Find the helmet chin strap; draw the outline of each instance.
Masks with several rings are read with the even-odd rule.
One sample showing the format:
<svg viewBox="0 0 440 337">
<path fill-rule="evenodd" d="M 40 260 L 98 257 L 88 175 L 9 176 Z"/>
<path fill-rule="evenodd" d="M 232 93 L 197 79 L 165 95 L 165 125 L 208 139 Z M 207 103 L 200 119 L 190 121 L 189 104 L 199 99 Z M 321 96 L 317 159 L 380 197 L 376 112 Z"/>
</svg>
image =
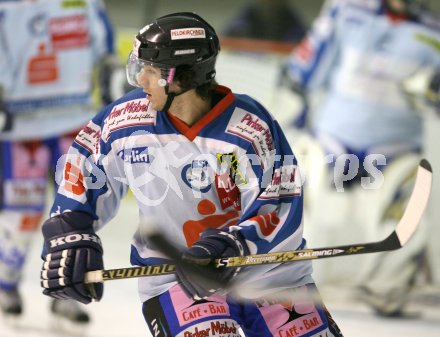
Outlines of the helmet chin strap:
<svg viewBox="0 0 440 337">
<path fill-rule="evenodd" d="M 179 93 L 169 92 L 169 85 L 166 85 L 164 88 L 165 92 L 167 96 L 167 99 L 161 111 L 166 112 L 168 111 L 175 97 L 176 97 L 190 90 L 191 88 L 184 90 Z"/>
<path fill-rule="evenodd" d="M 166 112 L 168 111 L 173 101 L 176 96 L 176 94 L 171 92 L 172 93 L 167 93 L 167 94 L 167 99 L 161 111 Z M 165 91 L 167 92 L 167 90 Z"/>
</svg>

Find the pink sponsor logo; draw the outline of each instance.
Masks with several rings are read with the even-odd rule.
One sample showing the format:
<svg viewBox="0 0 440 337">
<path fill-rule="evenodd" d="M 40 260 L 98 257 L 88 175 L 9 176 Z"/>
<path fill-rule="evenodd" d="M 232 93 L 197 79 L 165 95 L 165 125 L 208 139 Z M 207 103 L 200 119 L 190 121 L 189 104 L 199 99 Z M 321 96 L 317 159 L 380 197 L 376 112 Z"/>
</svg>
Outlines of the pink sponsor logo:
<svg viewBox="0 0 440 337">
<path fill-rule="evenodd" d="M 37 141 L 33 142 L 21 142 L 13 143 L 11 150 L 12 154 L 12 160 L 11 165 L 12 169 L 12 173 L 15 178 L 42 178 L 46 177 L 50 160 L 50 153 L 48 147 L 41 142 Z"/>
<path fill-rule="evenodd" d="M 215 295 L 208 298 L 209 299 L 199 304 L 195 303 L 193 299 L 187 297 L 186 295 L 180 287 L 176 286 L 170 290 L 170 294 L 180 326 L 183 326 L 194 321 L 204 318 L 218 316 L 229 316 L 229 307 L 223 297 Z"/>
<path fill-rule="evenodd" d="M 307 334 L 318 328 L 323 326 L 323 323 L 319 315 L 317 313 L 315 314 L 307 315 L 307 318 L 303 317 L 292 322 L 278 329 L 276 336 L 281 337 L 291 337 L 302 336 Z"/>
<path fill-rule="evenodd" d="M 203 322 L 194 327 L 189 328 L 178 335 L 178 337 L 206 337 L 210 336 L 225 337 L 240 337 L 240 335 L 235 321 L 226 319 L 224 320 L 215 320 L 207 322 Z"/>
<path fill-rule="evenodd" d="M 248 113 L 242 118 L 241 122 L 244 123 L 261 134 L 264 138 L 265 143 L 269 151 L 273 150 L 274 147 L 272 137 L 269 129 L 266 125 L 264 122 L 264 124 L 260 122 L 260 119 L 256 117 L 257 116 L 252 117 L 253 115 L 249 113 Z"/>
<path fill-rule="evenodd" d="M 87 150 L 90 154 L 95 154 L 99 152 L 99 142 L 101 138 L 101 131 L 99 126 L 92 122 L 89 122 L 79 133 L 75 139 L 75 142 Z"/>
<path fill-rule="evenodd" d="M 108 119 L 110 120 L 121 116 L 122 115 L 128 114 L 132 113 L 145 112 L 148 110 L 148 106 L 149 106 L 148 102 L 144 102 L 141 100 L 137 101 L 131 101 L 126 103 L 122 105 L 122 107 L 118 106 L 113 108 L 113 109 L 109 115 Z"/>
<path fill-rule="evenodd" d="M 155 125 L 157 112 L 149 108 L 149 101 L 145 98 L 136 100 L 125 102 L 115 106 L 104 121 L 104 125 L 102 131 L 102 139 L 106 142 L 109 138 L 111 133 L 117 130 L 128 127 L 140 125 Z"/>
<path fill-rule="evenodd" d="M 274 144 L 272 135 L 269 127 L 265 121 L 260 119 L 257 115 L 250 113 L 243 109 L 237 108 L 234 112 L 228 124 L 226 131 L 228 133 L 239 137 L 251 143 L 255 153 L 262 159 L 260 164 L 264 167 L 268 158 L 270 157 L 270 153 L 274 150 Z"/>
<path fill-rule="evenodd" d="M 287 337 L 308 336 L 323 329 L 324 329 L 324 323 L 315 305 L 311 303 L 305 302 L 295 305 L 291 304 L 276 304 L 260 307 L 260 311 L 266 322 L 273 336 L 282 337 Z"/>
</svg>

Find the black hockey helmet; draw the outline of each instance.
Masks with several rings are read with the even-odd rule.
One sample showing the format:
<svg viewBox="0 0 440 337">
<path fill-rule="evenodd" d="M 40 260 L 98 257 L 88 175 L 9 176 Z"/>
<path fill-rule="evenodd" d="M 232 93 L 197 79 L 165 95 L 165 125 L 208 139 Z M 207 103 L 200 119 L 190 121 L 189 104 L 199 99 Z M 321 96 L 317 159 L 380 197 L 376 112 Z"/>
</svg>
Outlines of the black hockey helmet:
<svg viewBox="0 0 440 337">
<path fill-rule="evenodd" d="M 127 79 L 131 85 L 141 87 L 138 81 L 138 77 L 146 64 L 161 69 L 161 78 L 157 84 L 165 88 L 173 81 L 176 70 L 180 66 L 185 66 L 193 71 L 194 76 L 192 88 L 210 82 L 215 76 L 215 62 L 220 49 L 219 39 L 213 27 L 197 14 L 189 12 L 181 12 L 163 16 L 141 29 L 135 38 L 132 51 L 129 56 L 127 63 Z"/>
</svg>

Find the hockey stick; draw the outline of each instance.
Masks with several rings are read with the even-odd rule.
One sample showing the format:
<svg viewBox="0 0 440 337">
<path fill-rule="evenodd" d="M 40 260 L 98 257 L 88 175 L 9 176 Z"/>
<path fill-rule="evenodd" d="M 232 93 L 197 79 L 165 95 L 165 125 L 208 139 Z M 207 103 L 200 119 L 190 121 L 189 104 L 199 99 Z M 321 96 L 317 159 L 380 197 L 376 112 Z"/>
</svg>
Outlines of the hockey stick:
<svg viewBox="0 0 440 337">
<path fill-rule="evenodd" d="M 415 232 L 427 205 L 431 193 L 432 177 L 432 167 L 426 159 L 422 159 L 419 164 L 415 184 L 410 198 L 403 215 L 393 232 L 384 240 L 376 242 L 346 245 L 322 248 L 278 252 L 263 254 L 257 254 L 239 257 L 222 258 L 215 261 L 216 266 L 238 267 L 278 263 L 284 263 L 304 260 L 308 260 L 389 251 L 398 249 L 404 246 Z M 93 283 L 119 279 L 170 274 L 174 273 L 175 265 L 170 263 L 146 266 L 93 271 L 86 274 L 85 283 Z M 180 264 L 189 264 L 181 260 L 180 251 L 159 232 L 153 232 L 148 235 L 151 242 L 170 258 Z M 200 260 L 200 265 L 206 265 L 208 261 Z"/>
</svg>

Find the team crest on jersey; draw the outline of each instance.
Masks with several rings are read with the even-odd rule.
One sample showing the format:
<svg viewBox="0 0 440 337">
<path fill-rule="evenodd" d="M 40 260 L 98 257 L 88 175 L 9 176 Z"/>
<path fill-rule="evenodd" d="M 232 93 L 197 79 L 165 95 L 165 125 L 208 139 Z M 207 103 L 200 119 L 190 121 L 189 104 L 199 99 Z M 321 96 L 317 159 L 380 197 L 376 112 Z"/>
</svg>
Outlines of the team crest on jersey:
<svg viewBox="0 0 440 337">
<path fill-rule="evenodd" d="M 182 179 L 186 185 L 195 190 L 205 193 L 209 191 L 211 187 L 211 182 L 209 172 L 209 165 L 207 160 L 193 160 L 191 164 L 188 164 L 182 168 Z"/>
<path fill-rule="evenodd" d="M 151 159 L 148 151 L 148 147 L 138 147 L 134 148 L 124 149 L 118 152 L 117 155 L 126 163 L 134 164 L 141 163 L 150 163 Z"/>
</svg>

